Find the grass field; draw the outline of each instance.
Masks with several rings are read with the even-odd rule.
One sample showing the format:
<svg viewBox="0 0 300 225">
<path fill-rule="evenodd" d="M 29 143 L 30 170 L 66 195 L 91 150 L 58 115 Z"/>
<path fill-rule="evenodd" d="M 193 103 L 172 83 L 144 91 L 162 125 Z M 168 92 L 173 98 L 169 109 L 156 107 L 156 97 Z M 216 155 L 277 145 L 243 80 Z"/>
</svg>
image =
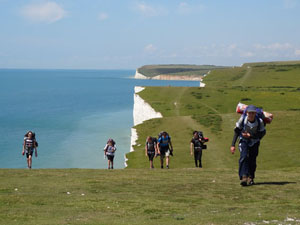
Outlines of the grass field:
<svg viewBox="0 0 300 225">
<path fill-rule="evenodd" d="M 300 224 L 300 189 L 299 168 L 278 169 L 269 171 L 259 170 L 256 186 L 243 188 L 236 184 L 236 171 L 231 169 L 201 169 L 187 168 L 166 170 L 132 169 L 108 171 L 104 170 L 79 170 L 73 169 L 67 170 L 0 170 L 1 177 L 0 200 L 0 224 L 13 224 L 17 225 L 24 224 L 86 224 L 105 225 L 110 224 L 114 225 L 127 224 L 137 225 L 144 224 L 185 224 L 189 225 L 204 224 L 264 224 L 268 222 L 272 224 Z"/>
<path fill-rule="evenodd" d="M 246 64 L 242 67 L 229 68 L 212 71 L 205 79 L 206 88 L 172 87 L 148 87 L 139 94 L 157 111 L 163 113 L 163 118 L 150 120 L 136 126 L 139 138 L 133 152 L 128 154 L 128 168 L 123 170 L 91 170 L 77 169 L 55 170 L 0 170 L 0 224 L 114 224 L 177 224 L 181 225 L 228 224 L 300 224 L 300 78 L 300 62 L 279 62 L 277 63 L 264 63 Z M 239 153 L 232 155 L 229 150 L 235 123 L 239 117 L 235 112 L 236 105 L 239 101 L 264 107 L 264 110 L 274 113 L 274 120 L 267 128 L 267 134 L 262 141 L 258 158 L 256 185 L 249 187 L 240 187 L 237 173 Z M 162 130 L 167 130 L 171 135 L 174 148 L 174 157 L 171 158 L 170 169 L 159 170 L 159 160 L 155 159 L 155 170 L 148 169 L 149 164 L 144 152 L 145 138 L 149 135 L 155 136 Z M 202 130 L 209 139 L 208 149 L 203 152 L 203 169 L 194 168 L 193 158 L 189 153 L 189 146 L 193 130 Z"/>
</svg>

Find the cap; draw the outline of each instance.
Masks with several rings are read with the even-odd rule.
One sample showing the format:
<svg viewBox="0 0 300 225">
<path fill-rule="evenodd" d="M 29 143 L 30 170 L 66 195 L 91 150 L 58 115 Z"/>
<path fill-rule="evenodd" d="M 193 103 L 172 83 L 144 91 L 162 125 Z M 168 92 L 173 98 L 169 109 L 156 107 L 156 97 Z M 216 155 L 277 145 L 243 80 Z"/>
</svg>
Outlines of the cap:
<svg viewBox="0 0 300 225">
<path fill-rule="evenodd" d="M 249 105 L 247 108 L 247 112 L 256 112 L 256 106 L 252 105 Z"/>
</svg>

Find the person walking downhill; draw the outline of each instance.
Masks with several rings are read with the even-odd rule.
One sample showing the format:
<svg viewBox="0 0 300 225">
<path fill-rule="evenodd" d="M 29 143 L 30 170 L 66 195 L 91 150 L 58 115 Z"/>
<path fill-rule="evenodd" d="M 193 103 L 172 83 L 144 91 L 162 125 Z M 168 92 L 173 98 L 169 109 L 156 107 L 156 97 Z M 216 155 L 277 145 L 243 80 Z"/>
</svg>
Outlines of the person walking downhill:
<svg viewBox="0 0 300 225">
<path fill-rule="evenodd" d="M 239 146 L 240 155 L 239 164 L 239 171 L 240 183 L 242 186 L 253 185 L 254 183 L 255 173 L 257 165 L 256 163 L 256 159 L 258 155 L 259 149 L 260 141 L 266 133 L 263 120 L 256 116 L 256 107 L 253 105 L 249 105 L 246 110 L 247 114 L 242 116 L 238 121 L 234 130 L 234 135 L 231 147 L 231 153 L 234 154 L 235 152 L 235 144 L 238 137 L 240 137 Z"/>
<path fill-rule="evenodd" d="M 198 131 L 194 131 L 193 133 L 193 137 L 190 144 L 190 152 L 193 157 L 194 154 L 195 166 L 196 167 L 202 168 L 202 146 L 204 142 L 205 141 L 201 139 L 203 138 L 199 136 L 199 132 Z M 199 161 L 199 165 L 198 163 Z"/>
<path fill-rule="evenodd" d="M 173 155 L 173 149 L 171 141 L 171 137 L 169 136 L 167 132 L 163 131 L 159 136 L 157 145 L 158 153 L 159 154 L 160 154 L 161 167 L 163 170 L 163 166 L 164 158 L 166 158 L 166 168 L 169 169 L 170 155 Z"/>
<path fill-rule="evenodd" d="M 113 139 L 109 139 L 107 142 L 107 143 L 104 148 L 104 153 L 108 160 L 108 169 L 113 169 L 113 163 L 115 152 L 117 148 L 116 149 L 116 144 L 114 140 Z"/>
<path fill-rule="evenodd" d="M 33 131 L 29 131 L 25 134 L 24 139 L 22 153 L 23 156 L 26 152 L 27 161 L 27 165 L 30 170 L 32 167 L 32 157 L 34 151 L 35 153 L 35 157 L 39 156 L 38 155 L 37 150 L 38 144 L 35 137 L 35 133 L 31 132 Z"/>
<path fill-rule="evenodd" d="M 145 149 L 145 153 L 146 157 L 148 156 L 150 163 L 150 168 L 152 169 L 154 168 L 153 161 L 155 155 L 156 157 L 157 153 L 157 139 L 150 136 L 148 136 L 146 140 Z"/>
</svg>

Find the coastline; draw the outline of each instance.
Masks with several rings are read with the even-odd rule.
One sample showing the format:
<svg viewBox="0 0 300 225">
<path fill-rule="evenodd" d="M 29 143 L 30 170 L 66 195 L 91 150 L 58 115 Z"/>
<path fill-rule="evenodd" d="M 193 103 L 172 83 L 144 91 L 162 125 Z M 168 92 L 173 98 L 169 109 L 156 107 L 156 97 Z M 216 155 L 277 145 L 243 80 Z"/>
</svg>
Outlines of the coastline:
<svg viewBox="0 0 300 225">
<path fill-rule="evenodd" d="M 134 126 L 131 130 L 131 141 L 130 152 L 133 152 L 134 150 L 133 146 L 136 145 L 136 142 L 138 138 L 137 130 L 136 130 L 135 126 L 143 123 L 144 121 L 149 120 L 155 118 L 161 118 L 163 117 L 161 113 L 160 112 L 156 112 L 153 108 L 138 95 L 139 92 L 143 91 L 146 87 L 136 86 L 134 88 L 134 99 L 133 114 L 133 118 Z M 126 153 L 124 157 L 125 159 L 125 169 L 128 165 L 127 164 L 128 159 L 126 157 Z"/>
<path fill-rule="evenodd" d="M 135 74 L 134 79 L 150 79 L 152 78 L 147 77 L 144 75 L 138 72 L 138 69 L 136 69 L 136 73 Z"/>
<path fill-rule="evenodd" d="M 136 128 L 134 128 L 135 126 L 143 123 L 144 121 L 155 118 L 161 118 L 163 117 L 161 113 L 156 111 L 151 107 L 149 103 L 148 103 L 137 94 L 145 89 L 145 87 L 139 86 L 135 86 L 134 89 L 134 97 L 133 116 L 133 120 L 134 124 L 131 130 L 130 152 L 134 152 L 134 147 L 132 146 L 136 145 L 136 141 L 138 140 L 138 134 Z M 200 83 L 199 87 L 205 87 L 205 83 L 202 83 L 203 78 L 208 75 L 211 71 L 210 71 L 206 74 L 201 77 L 185 76 L 160 75 L 156 76 L 152 78 L 146 76 L 138 72 L 137 68 L 135 74 L 134 79 L 143 79 L 166 80 L 177 80 L 196 81 L 200 81 Z M 129 165 L 127 164 L 128 160 L 127 156 L 125 155 L 128 153 L 124 154 L 124 158 L 125 162 L 124 161 L 125 168 Z"/>
<path fill-rule="evenodd" d="M 212 71 L 208 71 L 208 73 L 203 75 L 204 76 L 198 77 L 200 76 L 185 76 L 167 75 L 159 75 L 152 77 L 148 77 L 138 72 L 138 69 L 136 69 L 136 73 L 135 74 L 134 79 L 138 79 L 161 80 L 172 80 L 189 81 L 198 81 L 200 82 L 199 87 L 205 87 L 205 83 L 202 83 L 204 77 L 210 73 Z"/>
</svg>

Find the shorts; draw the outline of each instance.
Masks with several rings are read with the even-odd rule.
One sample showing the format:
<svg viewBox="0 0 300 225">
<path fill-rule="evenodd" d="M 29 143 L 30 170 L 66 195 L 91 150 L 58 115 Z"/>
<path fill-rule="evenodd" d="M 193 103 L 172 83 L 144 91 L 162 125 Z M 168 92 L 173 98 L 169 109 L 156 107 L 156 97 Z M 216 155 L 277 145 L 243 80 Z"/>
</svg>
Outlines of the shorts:
<svg viewBox="0 0 300 225">
<path fill-rule="evenodd" d="M 107 155 L 107 159 L 111 161 L 115 160 L 114 159 L 114 155 Z"/>
<path fill-rule="evenodd" d="M 160 156 L 162 160 L 165 156 L 168 157 L 170 156 L 170 151 L 168 146 L 164 146 L 160 147 Z"/>
<path fill-rule="evenodd" d="M 27 156 L 25 157 L 30 158 L 28 157 L 33 155 L 33 149 L 30 150 L 30 149 L 26 150 L 25 149 L 26 155 Z"/>
<path fill-rule="evenodd" d="M 153 161 L 154 155 L 155 157 L 155 152 L 148 152 L 147 155 L 148 153 L 149 161 Z"/>
</svg>

